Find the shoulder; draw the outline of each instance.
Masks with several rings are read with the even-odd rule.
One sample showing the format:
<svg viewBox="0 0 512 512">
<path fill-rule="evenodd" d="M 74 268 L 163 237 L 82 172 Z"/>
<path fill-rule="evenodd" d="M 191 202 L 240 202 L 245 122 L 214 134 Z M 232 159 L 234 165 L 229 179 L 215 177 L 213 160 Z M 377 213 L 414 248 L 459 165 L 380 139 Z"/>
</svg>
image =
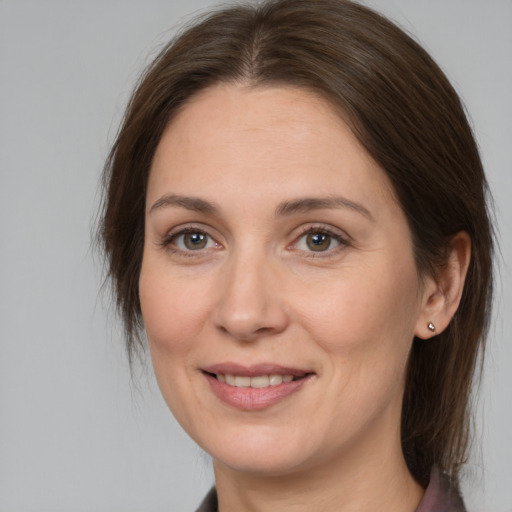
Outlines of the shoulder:
<svg viewBox="0 0 512 512">
<path fill-rule="evenodd" d="M 217 512 L 218 508 L 217 494 L 214 486 L 208 493 L 197 510 L 195 512 Z"/>
<path fill-rule="evenodd" d="M 415 512 L 466 512 L 466 508 L 460 495 L 450 484 L 449 479 L 443 475 L 435 468 L 431 472 L 430 482 L 418 507 Z"/>
<path fill-rule="evenodd" d="M 430 482 L 418 507 L 415 512 L 467 512 L 460 494 L 450 485 L 449 480 L 434 468 L 431 473 Z M 212 488 L 206 496 L 196 512 L 217 512 L 218 508 L 216 489 Z"/>
</svg>

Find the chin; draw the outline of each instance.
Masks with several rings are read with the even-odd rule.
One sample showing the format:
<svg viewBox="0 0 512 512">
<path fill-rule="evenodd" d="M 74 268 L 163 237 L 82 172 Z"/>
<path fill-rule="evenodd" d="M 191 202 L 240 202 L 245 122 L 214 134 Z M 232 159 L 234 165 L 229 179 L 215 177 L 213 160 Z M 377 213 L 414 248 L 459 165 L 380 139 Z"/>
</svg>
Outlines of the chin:
<svg viewBox="0 0 512 512">
<path fill-rule="evenodd" d="M 293 473 L 308 465 L 308 457 L 309 447 L 305 439 L 292 435 L 287 431 L 278 433 L 269 429 L 247 429 L 253 432 L 241 432 L 215 441 L 203 443 L 203 448 L 214 458 L 214 463 L 224 465 L 237 472 L 262 476 L 281 476 Z"/>
<path fill-rule="evenodd" d="M 224 454 L 223 452 L 219 458 L 213 457 L 214 464 L 219 463 L 230 468 L 233 471 L 244 474 L 263 477 L 264 476 L 272 477 L 289 475 L 298 472 L 305 463 L 302 457 L 298 458 L 298 453 L 292 454 L 287 454 L 264 452 L 260 451 L 256 452 L 250 451 L 242 454 L 238 453 Z"/>
</svg>

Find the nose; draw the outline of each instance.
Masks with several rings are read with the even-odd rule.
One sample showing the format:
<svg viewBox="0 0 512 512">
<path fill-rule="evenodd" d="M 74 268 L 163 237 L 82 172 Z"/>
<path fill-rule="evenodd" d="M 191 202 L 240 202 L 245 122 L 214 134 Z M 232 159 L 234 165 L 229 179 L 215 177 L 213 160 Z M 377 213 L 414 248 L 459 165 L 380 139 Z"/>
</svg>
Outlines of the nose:
<svg viewBox="0 0 512 512">
<path fill-rule="evenodd" d="M 233 256 L 223 271 L 219 291 L 219 298 L 215 309 L 214 318 L 217 328 L 236 340 L 243 341 L 253 341 L 263 337 L 273 336 L 284 331 L 289 323 L 289 319 L 285 305 L 282 300 L 283 292 L 280 282 L 279 272 L 263 257 L 253 253 L 246 256 Z"/>
</svg>

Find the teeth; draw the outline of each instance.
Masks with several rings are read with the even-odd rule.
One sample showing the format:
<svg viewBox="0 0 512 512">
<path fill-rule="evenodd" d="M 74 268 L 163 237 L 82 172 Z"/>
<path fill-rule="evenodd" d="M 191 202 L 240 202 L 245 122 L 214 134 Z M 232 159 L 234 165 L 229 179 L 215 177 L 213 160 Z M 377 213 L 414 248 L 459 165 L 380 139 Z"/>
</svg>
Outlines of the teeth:
<svg viewBox="0 0 512 512">
<path fill-rule="evenodd" d="M 235 386 L 238 387 L 250 387 L 251 385 L 251 377 L 237 376 L 235 378 Z"/>
<path fill-rule="evenodd" d="M 254 377 L 250 379 L 250 386 L 254 388 L 264 388 L 269 386 L 269 380 L 270 380 L 268 376 L 264 375 L 265 376 L 260 376 Z"/>
<path fill-rule="evenodd" d="M 270 375 L 269 380 L 269 382 L 270 386 L 276 386 L 282 383 L 283 381 L 283 376 L 281 375 L 276 374 L 274 375 Z"/>
<path fill-rule="evenodd" d="M 271 386 L 275 386 L 293 381 L 293 375 L 283 375 L 277 374 L 254 376 L 255 377 L 241 376 L 236 376 L 228 374 L 216 374 L 217 379 L 219 382 L 226 383 L 231 386 L 236 387 L 242 387 L 263 388 Z"/>
</svg>

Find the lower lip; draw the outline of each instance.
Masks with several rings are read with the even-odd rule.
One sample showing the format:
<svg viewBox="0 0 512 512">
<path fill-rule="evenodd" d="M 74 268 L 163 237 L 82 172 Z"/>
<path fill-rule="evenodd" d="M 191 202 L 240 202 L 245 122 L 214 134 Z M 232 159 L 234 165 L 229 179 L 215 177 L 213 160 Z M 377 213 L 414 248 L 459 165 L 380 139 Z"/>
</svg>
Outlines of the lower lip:
<svg viewBox="0 0 512 512">
<path fill-rule="evenodd" d="M 204 373 L 207 379 L 213 392 L 220 400 L 229 405 L 239 409 L 248 411 L 265 409 L 283 400 L 296 392 L 309 380 L 311 376 L 307 376 L 303 378 L 289 382 L 263 388 L 239 387 L 232 386 L 221 382 L 211 375 Z"/>
</svg>

